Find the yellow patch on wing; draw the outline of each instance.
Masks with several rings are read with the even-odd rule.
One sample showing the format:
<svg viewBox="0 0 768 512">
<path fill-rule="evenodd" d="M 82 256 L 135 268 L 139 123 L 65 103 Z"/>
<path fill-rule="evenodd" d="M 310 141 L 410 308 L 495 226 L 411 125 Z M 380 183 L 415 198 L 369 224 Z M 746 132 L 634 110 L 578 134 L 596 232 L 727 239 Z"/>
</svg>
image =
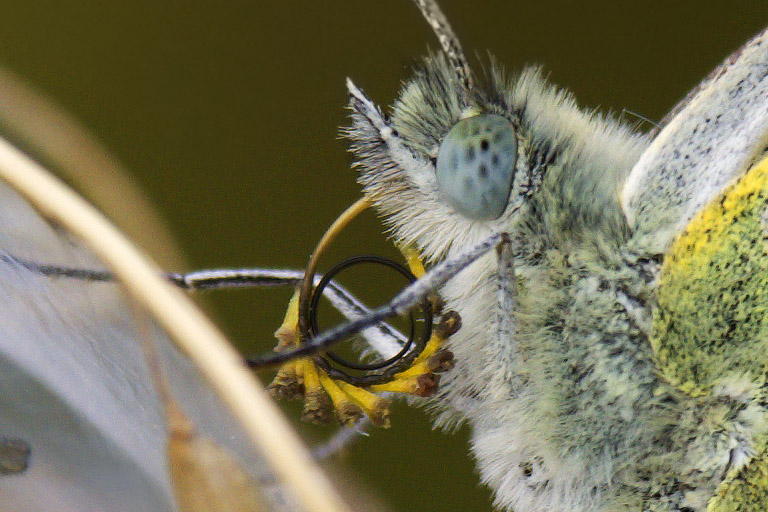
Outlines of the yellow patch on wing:
<svg viewBox="0 0 768 512">
<path fill-rule="evenodd" d="M 758 164 L 695 217 L 665 255 L 658 284 L 658 307 L 654 313 L 652 345 L 660 371 L 673 385 L 693 396 L 708 394 L 725 375 L 738 375 L 760 385 L 767 380 L 768 362 L 768 158 Z"/>
</svg>

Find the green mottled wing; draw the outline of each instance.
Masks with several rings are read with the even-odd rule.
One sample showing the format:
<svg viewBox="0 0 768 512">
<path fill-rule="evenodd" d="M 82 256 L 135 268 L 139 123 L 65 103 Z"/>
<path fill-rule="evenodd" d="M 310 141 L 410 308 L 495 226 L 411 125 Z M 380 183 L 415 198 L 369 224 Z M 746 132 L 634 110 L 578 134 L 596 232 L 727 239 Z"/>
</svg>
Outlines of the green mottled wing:
<svg viewBox="0 0 768 512">
<path fill-rule="evenodd" d="M 652 346 L 661 370 L 669 382 L 690 395 L 707 395 L 725 379 L 743 379 L 763 385 L 768 379 L 768 157 L 750 170 L 745 176 L 697 214 L 665 255 L 659 277 L 657 292 L 658 305 L 653 316 Z"/>
<path fill-rule="evenodd" d="M 710 395 L 721 389 L 741 389 L 750 400 L 765 400 L 768 377 L 768 158 L 765 158 L 696 215 L 665 254 L 658 281 L 657 295 L 658 305 L 654 312 L 651 342 L 659 369 L 667 381 L 690 396 Z M 708 512 L 755 512 L 768 510 L 768 453 L 766 449 L 766 433 L 757 434 L 754 445 L 757 455 L 744 467 L 734 469 L 726 478 L 709 504 Z"/>
<path fill-rule="evenodd" d="M 621 203 L 633 233 L 631 245 L 640 257 L 652 258 L 664 255 L 656 287 L 657 306 L 653 313 L 651 342 L 659 371 L 667 381 L 689 396 L 739 396 L 760 410 L 765 409 L 768 395 L 768 162 L 768 77 L 768 29 L 735 53 L 677 108 L 659 134 L 634 167 L 621 193 Z M 742 455 L 746 460 L 736 461 L 708 503 L 707 512 L 768 512 L 768 429 L 759 428 L 742 434 L 751 440 L 751 453 Z"/>
<path fill-rule="evenodd" d="M 768 510 L 768 450 L 763 450 L 757 457 L 752 460 L 748 466 L 742 469 L 729 480 L 721 485 L 716 495 L 708 504 L 707 512 L 760 512 Z"/>
</svg>

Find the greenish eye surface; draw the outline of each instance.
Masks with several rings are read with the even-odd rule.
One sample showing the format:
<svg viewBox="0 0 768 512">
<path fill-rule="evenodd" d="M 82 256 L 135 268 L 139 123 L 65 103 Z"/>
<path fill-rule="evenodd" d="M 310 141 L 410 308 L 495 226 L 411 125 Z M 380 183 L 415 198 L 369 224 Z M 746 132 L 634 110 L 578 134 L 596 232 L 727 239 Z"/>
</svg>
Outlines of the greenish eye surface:
<svg viewBox="0 0 768 512">
<path fill-rule="evenodd" d="M 440 146 L 437 157 L 436 174 L 438 189 L 452 207 L 468 218 L 478 220 L 492 220 L 501 216 L 507 206 L 510 190 L 514 179 L 517 150 L 517 142 L 515 130 L 511 123 L 504 117 L 492 114 L 482 114 L 458 121 L 444 138 Z"/>
</svg>

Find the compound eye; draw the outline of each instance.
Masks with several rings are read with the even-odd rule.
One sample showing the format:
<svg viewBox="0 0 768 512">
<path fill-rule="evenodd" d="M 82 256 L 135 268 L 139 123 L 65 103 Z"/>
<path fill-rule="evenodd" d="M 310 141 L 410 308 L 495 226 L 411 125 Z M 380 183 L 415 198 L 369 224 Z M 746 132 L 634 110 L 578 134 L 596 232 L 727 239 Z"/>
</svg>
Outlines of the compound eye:
<svg viewBox="0 0 768 512">
<path fill-rule="evenodd" d="M 499 115 L 489 114 L 482 114 L 461 120 L 454 125 L 442 141 L 437 155 L 436 175 L 438 188 L 445 199 L 456 210 L 468 218 L 478 220 L 492 220 L 501 216 L 507 205 L 514 177 L 517 152 L 517 141 L 514 127 L 507 119 Z"/>
</svg>

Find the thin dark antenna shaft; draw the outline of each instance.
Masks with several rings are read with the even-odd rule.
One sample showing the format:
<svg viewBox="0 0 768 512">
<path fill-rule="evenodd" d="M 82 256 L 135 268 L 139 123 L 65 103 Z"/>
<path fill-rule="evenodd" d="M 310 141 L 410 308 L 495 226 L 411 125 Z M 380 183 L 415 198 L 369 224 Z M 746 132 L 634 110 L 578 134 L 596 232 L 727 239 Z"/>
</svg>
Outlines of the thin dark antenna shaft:
<svg viewBox="0 0 768 512">
<path fill-rule="evenodd" d="M 455 71 L 457 76 L 465 91 L 468 92 L 473 88 L 473 82 L 472 73 L 459 41 L 439 6 L 435 0 L 414 0 L 414 2 L 421 11 L 426 20 L 432 28 L 436 35 L 448 60 Z"/>
</svg>

